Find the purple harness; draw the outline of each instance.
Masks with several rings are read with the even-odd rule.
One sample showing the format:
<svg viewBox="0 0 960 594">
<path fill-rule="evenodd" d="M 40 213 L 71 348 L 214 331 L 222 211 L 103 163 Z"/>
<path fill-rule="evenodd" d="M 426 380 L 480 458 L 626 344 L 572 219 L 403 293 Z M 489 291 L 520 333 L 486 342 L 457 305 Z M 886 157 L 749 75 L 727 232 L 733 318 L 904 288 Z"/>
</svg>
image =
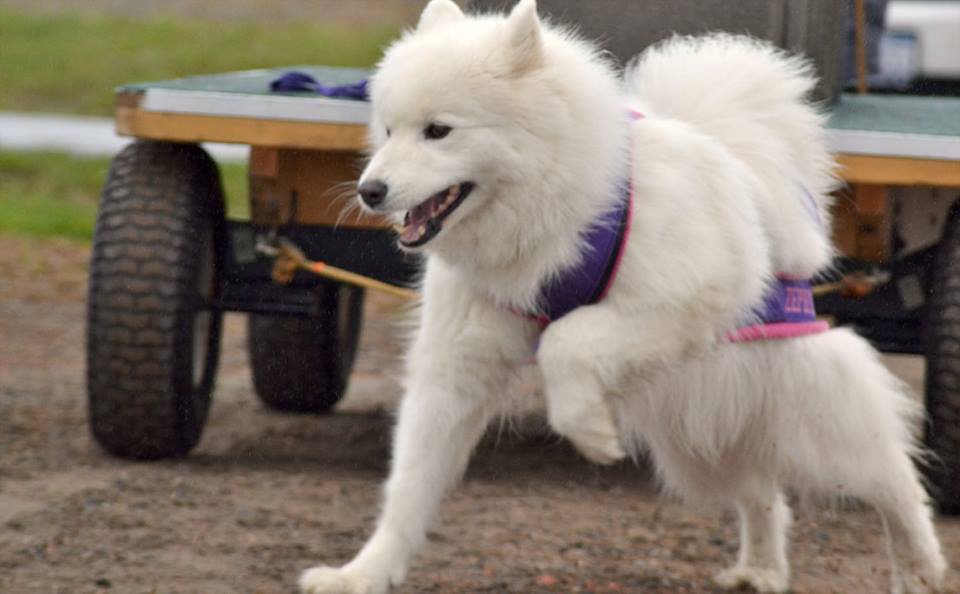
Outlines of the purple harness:
<svg viewBox="0 0 960 594">
<path fill-rule="evenodd" d="M 632 209 L 632 190 L 627 183 L 621 188 L 622 196 L 615 208 L 603 214 L 589 229 L 584 238 L 585 251 L 578 265 L 562 271 L 542 288 L 537 311 L 526 315 L 545 325 L 560 318 L 580 306 L 597 303 L 605 297 L 616 276 L 630 230 Z"/>
</svg>

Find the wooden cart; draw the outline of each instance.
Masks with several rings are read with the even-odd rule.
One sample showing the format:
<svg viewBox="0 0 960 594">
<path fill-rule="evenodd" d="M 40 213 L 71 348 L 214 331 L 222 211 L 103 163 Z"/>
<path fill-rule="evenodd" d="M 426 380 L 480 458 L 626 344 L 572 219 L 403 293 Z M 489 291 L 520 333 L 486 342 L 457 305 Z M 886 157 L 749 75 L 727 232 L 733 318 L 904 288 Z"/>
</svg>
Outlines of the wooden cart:
<svg viewBox="0 0 960 594">
<path fill-rule="evenodd" d="M 256 244 L 289 237 L 311 257 L 391 283 L 407 283 L 417 266 L 399 251 L 384 221 L 342 212 L 358 172 L 369 108 L 365 102 L 269 92 L 269 82 L 288 69 L 243 72 L 124 86 L 117 91 L 117 131 L 140 139 L 116 156 L 105 188 L 96 233 L 90 285 L 88 379 L 92 429 L 98 441 L 113 454 L 137 459 L 184 455 L 198 442 L 207 414 L 217 361 L 222 312 L 249 312 L 251 361 L 257 393 L 268 405 L 285 411 L 328 411 L 344 393 L 360 330 L 363 290 L 300 275 L 288 286 L 270 280 L 271 259 L 256 250 Z M 830 137 L 841 165 L 840 175 L 852 185 L 838 200 L 833 230 L 843 255 L 840 271 L 865 270 L 880 283 L 865 296 L 853 299 L 839 292 L 821 296 L 818 308 L 841 324 L 852 324 L 885 351 L 926 354 L 929 362 L 927 442 L 943 460 L 931 472 L 945 510 L 960 511 L 960 220 L 953 208 L 960 186 L 960 99 L 844 95 L 831 109 Z M 250 221 L 226 220 L 217 168 L 198 143 L 210 141 L 249 145 Z M 354 83 L 368 75 L 360 70 L 297 66 L 327 84 Z"/>
</svg>

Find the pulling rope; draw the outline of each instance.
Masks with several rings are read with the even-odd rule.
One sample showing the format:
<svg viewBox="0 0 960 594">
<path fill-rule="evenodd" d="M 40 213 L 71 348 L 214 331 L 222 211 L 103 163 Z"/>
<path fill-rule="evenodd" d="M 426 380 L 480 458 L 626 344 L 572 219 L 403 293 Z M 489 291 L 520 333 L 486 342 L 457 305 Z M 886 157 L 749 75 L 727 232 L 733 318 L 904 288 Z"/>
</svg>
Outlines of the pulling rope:
<svg viewBox="0 0 960 594">
<path fill-rule="evenodd" d="M 393 285 L 339 268 L 330 265 L 324 262 L 309 260 L 301 249 L 287 239 L 279 238 L 274 245 L 261 243 L 256 246 L 257 251 L 275 259 L 271 274 L 272 279 L 279 284 L 290 284 L 297 270 L 302 270 L 315 275 L 360 287 L 383 292 L 408 300 L 418 300 L 422 297 L 417 291 Z M 882 275 L 856 272 L 842 278 L 838 281 L 816 285 L 811 289 L 816 297 L 838 292 L 845 298 L 864 298 L 887 279 Z"/>
<path fill-rule="evenodd" d="M 838 292 L 845 298 L 861 299 L 867 296 L 878 286 L 889 280 L 889 274 L 876 273 L 872 274 L 860 271 L 846 275 L 837 281 L 813 286 L 813 292 L 816 297 Z"/>
<path fill-rule="evenodd" d="M 315 275 L 364 288 L 380 291 L 409 300 L 417 300 L 421 298 L 418 292 L 386 283 L 330 265 L 324 262 L 309 260 L 301 249 L 288 240 L 280 238 L 275 245 L 261 244 L 256 247 L 258 251 L 275 259 L 271 275 L 274 281 L 281 284 L 290 284 L 297 270 L 304 270 Z"/>
</svg>

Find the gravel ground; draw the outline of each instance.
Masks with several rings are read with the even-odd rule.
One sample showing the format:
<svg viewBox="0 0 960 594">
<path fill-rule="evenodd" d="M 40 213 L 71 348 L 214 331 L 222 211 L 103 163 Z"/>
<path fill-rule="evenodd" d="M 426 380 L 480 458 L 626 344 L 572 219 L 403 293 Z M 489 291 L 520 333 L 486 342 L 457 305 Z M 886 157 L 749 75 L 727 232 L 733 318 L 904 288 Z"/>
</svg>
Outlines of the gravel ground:
<svg viewBox="0 0 960 594">
<path fill-rule="evenodd" d="M 398 304 L 379 297 L 370 298 L 361 352 L 350 393 L 337 414 L 323 417 L 282 415 L 265 410 L 254 398 L 246 359 L 244 319 L 228 316 L 221 370 L 211 419 L 200 447 L 184 461 L 134 464 L 109 458 L 91 442 L 86 426 L 83 377 L 83 301 L 87 252 L 71 243 L 25 241 L 0 235 L 0 487 L 0 592 L 15 594 L 119 592 L 137 594 L 291 593 L 297 572 L 318 562 L 340 563 L 357 550 L 372 527 L 388 458 L 389 412 L 398 396 L 395 381 L 399 341 L 392 330 Z M 584 463 L 565 444 L 550 436 L 535 415 L 506 430 L 493 431 L 484 441 L 463 483 L 442 507 L 441 519 L 400 593 L 517 593 L 712 592 L 708 577 L 732 560 L 736 545 L 735 527 L 729 514 L 698 512 L 659 497 L 646 469 L 627 464 L 603 470 Z M 875 593 L 883 591 L 887 576 L 879 523 L 875 514 L 857 509 L 822 512 L 800 509 L 792 547 L 796 593 Z M 950 560 L 960 564 L 960 521 L 942 518 L 937 522 Z M 896 360 L 895 364 L 914 383 L 922 376 L 915 361 Z M 949 592 L 960 592 L 960 579 L 952 574 Z"/>
</svg>

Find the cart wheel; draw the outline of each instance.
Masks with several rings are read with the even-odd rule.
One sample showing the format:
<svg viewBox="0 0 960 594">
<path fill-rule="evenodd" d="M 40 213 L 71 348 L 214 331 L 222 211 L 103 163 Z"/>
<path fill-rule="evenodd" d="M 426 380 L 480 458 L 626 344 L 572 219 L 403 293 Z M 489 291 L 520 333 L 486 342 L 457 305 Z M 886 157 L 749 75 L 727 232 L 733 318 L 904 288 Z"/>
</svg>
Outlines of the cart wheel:
<svg viewBox="0 0 960 594">
<path fill-rule="evenodd" d="M 197 444 L 206 420 L 219 354 L 222 313 L 207 306 L 215 295 L 224 245 L 224 208 L 218 168 L 208 155 L 196 145 L 137 141 L 126 148 L 113 160 L 103 193 L 96 226 L 90 272 L 87 338 L 87 381 L 90 422 L 94 438 L 110 453 L 123 458 L 150 459 L 183 456 Z"/>
<path fill-rule="evenodd" d="M 281 411 L 323 413 L 329 411 L 344 395 L 356 353 L 362 319 L 363 289 L 347 285 L 324 284 L 318 290 L 319 314 L 311 318 L 279 317 L 251 314 L 248 320 L 248 340 L 251 366 L 256 393 L 267 406 Z"/>
<path fill-rule="evenodd" d="M 927 335 L 926 407 L 929 421 L 926 427 L 925 439 L 927 447 L 936 455 L 930 465 L 929 476 L 940 511 L 949 514 L 960 514 L 960 211 L 955 205 L 938 251 L 932 274 L 932 290 L 927 309 L 926 331 Z"/>
</svg>

